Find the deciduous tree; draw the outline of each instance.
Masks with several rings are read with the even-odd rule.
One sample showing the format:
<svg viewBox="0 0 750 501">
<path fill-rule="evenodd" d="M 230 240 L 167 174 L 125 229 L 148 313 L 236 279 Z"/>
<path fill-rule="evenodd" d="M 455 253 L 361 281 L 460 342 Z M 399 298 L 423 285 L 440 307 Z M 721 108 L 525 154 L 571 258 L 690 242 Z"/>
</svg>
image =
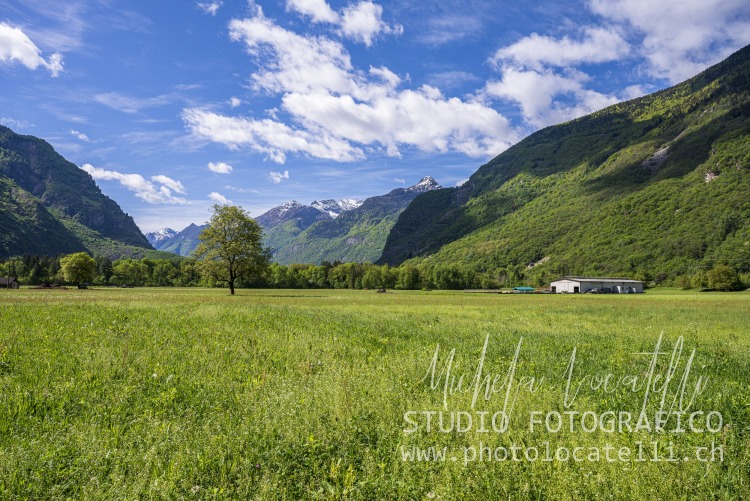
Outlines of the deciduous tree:
<svg viewBox="0 0 750 501">
<path fill-rule="evenodd" d="M 92 281 L 97 271 L 96 261 L 85 252 L 81 252 L 67 255 L 60 259 L 60 270 L 65 280 L 80 285 L 80 283 Z"/>
<path fill-rule="evenodd" d="M 208 227 L 202 231 L 199 237 L 200 242 L 192 254 L 201 260 L 201 266 L 205 274 L 211 277 L 218 282 L 226 282 L 230 289 L 230 294 L 235 295 L 235 282 L 240 278 L 249 279 L 266 273 L 270 259 L 270 253 L 262 247 L 262 229 L 241 207 L 217 204 L 212 207 L 213 213 L 208 223 Z"/>
</svg>

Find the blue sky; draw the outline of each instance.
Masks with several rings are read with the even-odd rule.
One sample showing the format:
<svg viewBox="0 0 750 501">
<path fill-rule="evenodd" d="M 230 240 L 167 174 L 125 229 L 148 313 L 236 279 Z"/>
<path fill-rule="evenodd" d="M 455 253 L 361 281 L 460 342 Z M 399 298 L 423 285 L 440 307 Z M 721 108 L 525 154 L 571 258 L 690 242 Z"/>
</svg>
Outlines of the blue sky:
<svg viewBox="0 0 750 501">
<path fill-rule="evenodd" d="M 205 222 L 213 202 L 236 203 L 256 215 L 293 198 L 305 204 L 321 198 L 365 198 L 416 182 L 429 174 L 445 186 L 457 186 L 486 161 L 534 131 L 680 82 L 750 43 L 750 4 L 745 0 L 591 0 L 575 2 L 546 1 L 430 0 L 373 1 L 291 0 L 168 2 L 109 0 L 6 0 L 0 6 L 0 122 L 18 132 L 45 138 L 66 158 L 93 175 L 103 192 L 118 202 L 145 231 Z"/>
</svg>

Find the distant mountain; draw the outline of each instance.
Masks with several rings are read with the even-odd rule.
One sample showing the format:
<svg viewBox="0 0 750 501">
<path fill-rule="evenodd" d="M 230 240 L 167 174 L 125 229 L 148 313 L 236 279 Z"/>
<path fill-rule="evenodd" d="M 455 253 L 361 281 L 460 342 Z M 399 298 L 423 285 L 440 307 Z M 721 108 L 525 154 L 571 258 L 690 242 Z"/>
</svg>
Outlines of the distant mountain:
<svg viewBox="0 0 750 501">
<path fill-rule="evenodd" d="M 352 199 L 315 201 L 310 205 L 305 205 L 293 200 L 274 208 L 255 218 L 263 230 L 263 245 L 271 249 L 275 261 L 283 264 L 331 261 L 374 261 L 380 256 L 388 233 L 399 215 L 410 202 L 421 193 L 442 188 L 435 180 L 427 176 L 411 187 L 395 189 L 385 195 L 368 198 L 363 201 Z M 190 255 L 199 242 L 198 236 L 205 226 L 191 225 L 170 238 L 155 241 L 154 245 L 157 249 L 186 256 Z"/>
<path fill-rule="evenodd" d="M 52 255 L 81 251 L 116 257 L 125 255 L 139 257 L 154 250 L 130 216 L 124 213 L 114 201 L 103 194 L 89 174 L 63 158 L 44 140 L 31 136 L 18 135 L 8 128 L 0 126 L 0 242 L 0 257 L 22 254 Z"/>
<path fill-rule="evenodd" d="M 172 236 L 167 238 L 163 238 L 157 241 L 153 246 L 158 250 L 184 256 L 190 256 L 199 242 L 199 235 L 208 225 L 200 225 L 191 224 L 187 227 L 179 232 L 166 228 L 165 234 L 173 232 Z"/>
<path fill-rule="evenodd" d="M 328 200 L 316 201 L 312 202 L 311 207 L 315 208 L 322 212 L 325 212 L 333 218 L 338 217 L 342 212 L 354 209 L 362 205 L 363 201 L 360 200 L 350 199 L 337 200 L 329 199 Z"/>
<path fill-rule="evenodd" d="M 330 215 L 316 208 L 301 204 L 294 200 L 274 208 L 259 216 L 255 219 L 262 228 L 266 229 L 270 229 L 289 221 L 293 221 L 303 229 L 320 220 L 331 219 Z"/>
<path fill-rule="evenodd" d="M 278 249 L 284 247 L 300 233 L 316 222 L 330 220 L 342 213 L 360 205 L 360 201 L 348 199 L 339 201 L 333 200 L 315 201 L 310 207 L 293 200 L 274 208 L 255 218 L 258 223 L 264 230 L 264 245 L 273 249 Z M 191 225 L 179 232 L 168 228 L 145 235 L 157 250 L 175 253 L 184 256 L 189 256 L 199 243 L 198 235 L 206 226 Z"/>
<path fill-rule="evenodd" d="M 278 226 L 285 232 L 286 240 L 276 239 L 283 245 L 271 246 L 275 261 L 282 264 L 299 263 L 319 263 L 323 261 L 374 261 L 380 257 L 388 234 L 400 214 L 415 197 L 422 193 L 441 188 L 435 180 L 427 176 L 411 187 L 395 189 L 385 195 L 368 198 L 360 204 L 354 200 L 349 206 L 359 205 L 354 208 L 342 212 L 335 218 L 323 219 L 312 224 L 295 234 L 301 226 L 291 227 L 282 225 Z"/>
<path fill-rule="evenodd" d="M 158 250 L 158 246 L 160 243 L 173 237 L 178 233 L 176 230 L 169 228 L 163 228 L 154 232 L 150 232 L 145 234 L 148 241 L 152 246 Z"/>
<path fill-rule="evenodd" d="M 581 274 L 669 277 L 688 276 L 719 263 L 750 272 L 750 58 L 750 45 L 686 82 L 654 94 L 612 106 L 590 115 L 536 132 L 479 168 L 462 187 L 432 191 L 417 197 L 401 215 L 390 234 L 380 262 L 395 265 L 411 259 L 437 265 L 451 264 L 498 276 L 529 268 L 539 277 Z"/>
</svg>

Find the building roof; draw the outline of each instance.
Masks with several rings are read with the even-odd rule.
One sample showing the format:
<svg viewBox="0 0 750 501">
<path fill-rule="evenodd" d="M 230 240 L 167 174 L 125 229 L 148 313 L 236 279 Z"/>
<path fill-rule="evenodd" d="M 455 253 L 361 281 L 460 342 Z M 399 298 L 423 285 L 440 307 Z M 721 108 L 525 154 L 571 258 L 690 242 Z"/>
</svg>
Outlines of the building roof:
<svg viewBox="0 0 750 501">
<path fill-rule="evenodd" d="M 637 280 L 628 279 L 620 278 L 609 278 L 605 277 L 603 278 L 581 277 L 564 277 L 552 282 L 557 282 L 562 280 L 566 280 L 580 282 L 610 282 L 633 283 L 637 283 L 639 284 L 644 282 Z"/>
<path fill-rule="evenodd" d="M 17 278 L 15 277 L 10 277 L 10 279 L 9 279 L 6 277 L 0 277 L 0 284 L 5 285 L 6 285 L 9 283 L 17 282 Z"/>
</svg>

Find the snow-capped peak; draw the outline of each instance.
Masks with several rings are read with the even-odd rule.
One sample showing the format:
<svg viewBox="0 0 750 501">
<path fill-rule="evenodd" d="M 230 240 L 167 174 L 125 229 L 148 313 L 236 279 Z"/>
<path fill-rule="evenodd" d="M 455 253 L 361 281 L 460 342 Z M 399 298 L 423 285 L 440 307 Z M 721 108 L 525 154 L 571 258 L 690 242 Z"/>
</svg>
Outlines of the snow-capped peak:
<svg viewBox="0 0 750 501">
<path fill-rule="evenodd" d="M 435 179 L 430 176 L 425 176 L 416 184 L 406 189 L 406 191 L 414 192 L 418 192 L 420 193 L 433 190 L 443 188 Z"/>
<path fill-rule="evenodd" d="M 315 201 L 311 203 L 312 207 L 331 216 L 331 217 L 335 218 L 343 212 L 345 211 L 354 209 L 362 205 L 363 201 L 352 199 L 343 199 L 338 201 L 333 199 L 326 199 L 328 200 Z"/>
<path fill-rule="evenodd" d="M 173 237 L 178 233 L 176 230 L 169 228 L 163 228 L 152 232 L 146 233 L 145 235 L 148 241 L 152 244 L 160 242 L 169 239 Z"/>
<path fill-rule="evenodd" d="M 341 199 L 338 203 L 342 211 L 351 210 L 359 207 L 363 204 L 363 200 L 349 199 Z"/>
<path fill-rule="evenodd" d="M 278 207 L 277 207 L 279 216 L 280 215 L 284 214 L 287 212 L 298 208 L 302 206 L 300 203 L 295 200 L 291 200 Z"/>
</svg>

